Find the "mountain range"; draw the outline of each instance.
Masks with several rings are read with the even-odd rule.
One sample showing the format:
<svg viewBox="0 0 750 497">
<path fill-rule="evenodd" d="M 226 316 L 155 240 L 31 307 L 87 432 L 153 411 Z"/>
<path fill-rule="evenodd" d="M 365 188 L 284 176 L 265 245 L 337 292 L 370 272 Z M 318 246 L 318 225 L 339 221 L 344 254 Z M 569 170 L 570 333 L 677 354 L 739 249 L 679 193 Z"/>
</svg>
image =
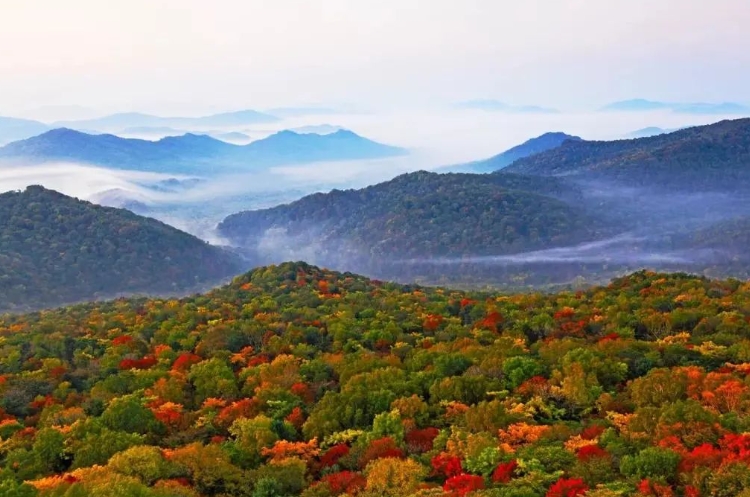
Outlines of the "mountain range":
<svg viewBox="0 0 750 497">
<path fill-rule="evenodd" d="M 715 274 L 750 275 L 750 258 L 741 247 L 750 227 L 750 119 L 736 119 L 645 138 L 604 142 L 583 140 L 560 133 L 545 134 L 486 161 L 485 170 L 493 170 L 504 161 L 516 161 L 490 174 L 462 174 L 412 173 L 366 188 L 309 195 L 289 204 L 231 215 L 218 225 L 218 233 L 255 265 L 299 258 L 343 270 L 354 270 L 380 278 L 437 283 L 532 285 L 560 283 L 581 277 L 598 280 L 646 266 L 667 270 L 711 271 Z M 34 139 L 15 143 L 0 149 L 8 157 L 38 156 L 50 160 L 89 160 L 93 157 L 106 157 L 114 167 L 154 168 L 188 164 L 193 168 L 239 161 L 238 151 L 246 164 L 281 164 L 299 157 L 314 158 L 362 154 L 362 143 L 390 153 L 401 152 L 343 131 L 323 136 L 285 131 L 241 148 L 205 136 L 188 135 L 151 142 L 124 139 L 109 135 L 90 135 L 70 130 L 54 130 Z"/>
<path fill-rule="evenodd" d="M 92 135 L 65 128 L 52 130 L 35 137 L 12 143 L 0 148 L 0 161 L 31 164 L 58 161 L 67 161 L 126 169 L 160 172 L 192 174 L 219 170 L 223 168 L 248 169 L 306 162 L 377 158 L 405 154 L 407 150 L 378 143 L 362 137 L 350 131 L 342 130 L 326 135 L 300 134 L 290 131 L 283 131 L 246 145 L 235 145 L 203 135 L 187 134 L 176 137 L 166 137 L 156 141 L 121 138 L 110 134 Z"/>
<path fill-rule="evenodd" d="M 604 111 L 633 112 L 641 112 L 661 110 L 667 110 L 679 113 L 694 114 L 742 114 L 746 115 L 750 114 L 750 107 L 737 103 L 732 102 L 714 103 L 697 102 L 691 103 L 682 103 L 654 101 L 643 99 L 631 99 L 610 103 L 599 110 Z"/>
<path fill-rule="evenodd" d="M 253 110 L 243 110 L 205 116 L 191 117 L 165 117 L 135 112 L 125 113 L 118 113 L 91 119 L 54 122 L 51 126 L 57 128 L 68 128 L 80 130 L 92 130 L 114 132 L 131 127 L 159 127 L 188 128 L 215 128 L 244 126 L 258 124 L 274 123 L 280 120 L 278 117 Z"/>
<path fill-rule="evenodd" d="M 311 195 L 290 204 L 228 216 L 219 226 L 219 233 L 258 264 L 298 258 L 383 278 L 438 283 L 530 285 L 565 282 L 579 277 L 601 279 L 647 266 L 667 270 L 711 271 L 715 274 L 750 274 L 750 258 L 739 248 L 744 236 L 750 237 L 750 224 L 736 220 L 750 215 L 750 119 L 738 119 L 647 138 L 603 142 L 563 139 L 559 146 L 520 158 L 510 165 L 491 174 L 460 174 L 412 173 L 368 188 Z M 734 243 L 705 243 L 719 233 L 726 233 Z"/>
<path fill-rule="evenodd" d="M 39 186 L 30 186 L 24 191 L 14 191 L 0 194 L 0 311 L 18 311 L 133 293 L 181 294 L 207 288 L 238 273 L 245 266 L 240 257 L 224 249 L 212 246 L 194 237 L 155 220 L 138 216 L 126 210 L 103 207 L 69 197 Z"/>
<path fill-rule="evenodd" d="M 187 130 L 183 130 L 167 127 L 136 126 L 123 129 L 116 135 L 125 138 L 131 138 L 151 140 L 156 140 L 170 136 L 176 137 L 191 133 Z M 236 131 L 230 132 L 215 130 L 209 130 L 199 133 L 225 142 L 239 144 L 245 144 L 252 140 L 248 135 Z"/>
<path fill-rule="evenodd" d="M 565 141 L 558 147 L 519 160 L 507 167 L 505 171 L 520 174 L 574 177 L 589 180 L 614 180 L 623 185 L 695 191 L 731 191 L 741 186 L 750 187 L 750 118 L 723 121 L 709 125 L 682 129 L 671 133 L 638 139 L 609 141 Z"/>
<path fill-rule="evenodd" d="M 195 130 L 208 134 L 216 134 L 234 131 L 238 127 L 279 122 L 280 117 L 252 110 L 243 110 L 196 117 L 164 117 L 137 112 L 121 113 L 86 119 L 56 121 L 50 123 L 34 120 L 0 116 L 0 145 L 33 137 L 56 128 L 67 128 L 92 134 L 106 133 L 123 134 L 133 134 L 135 130 L 143 131 L 144 135 L 157 133 L 161 136 L 184 134 L 180 129 Z"/>
</svg>

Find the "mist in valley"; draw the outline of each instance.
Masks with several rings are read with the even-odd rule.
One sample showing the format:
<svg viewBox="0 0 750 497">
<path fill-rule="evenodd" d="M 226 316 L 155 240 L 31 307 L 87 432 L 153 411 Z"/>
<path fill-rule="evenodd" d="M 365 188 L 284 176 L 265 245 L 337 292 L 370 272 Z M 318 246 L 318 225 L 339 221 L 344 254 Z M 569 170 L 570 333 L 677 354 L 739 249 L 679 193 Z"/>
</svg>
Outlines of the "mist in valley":
<svg viewBox="0 0 750 497">
<path fill-rule="evenodd" d="M 571 183 L 579 188 L 583 194 L 576 206 L 601 223 L 598 235 L 588 242 L 509 254 L 405 258 L 398 254 L 381 254 L 373 247 L 356 246 L 349 240 L 331 236 L 332 226 L 308 226 L 294 233 L 279 227 L 266 230 L 256 243 L 243 247 L 258 264 L 278 263 L 289 260 L 302 260 L 343 271 L 359 272 L 375 277 L 405 282 L 459 284 L 464 281 L 479 285 L 514 284 L 569 284 L 575 281 L 604 282 L 613 277 L 642 269 L 695 272 L 715 276 L 727 276 L 738 270 L 737 264 L 750 259 L 745 253 L 744 247 L 729 243 L 723 238 L 713 238 L 710 230 L 718 226 L 727 229 L 722 223 L 743 222 L 750 218 L 750 195 L 746 192 L 672 192 L 651 188 L 636 188 L 603 182 Z"/>
<path fill-rule="evenodd" d="M 549 131 L 561 131 L 587 139 L 619 139 L 638 129 L 649 126 L 671 128 L 717 121 L 723 116 L 702 116 L 663 112 L 633 113 L 557 113 L 527 114 L 448 108 L 396 112 L 307 115 L 286 118 L 276 123 L 218 130 L 225 132 L 239 132 L 258 140 L 282 129 L 302 129 L 331 122 L 378 142 L 409 148 L 410 155 L 383 159 L 323 162 L 273 167 L 245 173 L 236 170 L 200 175 L 181 175 L 119 170 L 88 164 L 58 163 L 37 165 L 4 163 L 0 168 L 0 191 L 17 190 L 34 183 L 103 205 L 126 208 L 160 220 L 215 244 L 226 245 L 232 243 L 218 234 L 215 226 L 230 214 L 288 203 L 310 193 L 369 186 L 407 172 L 420 170 L 449 171 L 451 165 L 490 157 L 526 140 Z M 693 250 L 680 246 L 688 233 L 750 212 L 750 197 L 741 192 L 676 193 L 634 188 L 603 182 L 574 183 L 584 194 L 579 207 L 602 221 L 601 237 L 581 245 L 559 247 L 519 254 L 445 259 L 404 259 L 398 254 L 387 255 L 374 263 L 372 254 L 344 240 L 328 239 L 325 226 L 311 226 L 302 233 L 289 234 L 281 230 L 269 231 L 251 247 L 237 247 L 253 254 L 252 262 L 265 263 L 295 259 L 368 274 L 404 279 L 440 271 L 436 268 L 459 264 L 463 272 L 473 265 L 479 268 L 502 267 L 533 271 L 537 265 L 619 267 L 693 267 L 722 257 L 714 249 Z"/>
</svg>

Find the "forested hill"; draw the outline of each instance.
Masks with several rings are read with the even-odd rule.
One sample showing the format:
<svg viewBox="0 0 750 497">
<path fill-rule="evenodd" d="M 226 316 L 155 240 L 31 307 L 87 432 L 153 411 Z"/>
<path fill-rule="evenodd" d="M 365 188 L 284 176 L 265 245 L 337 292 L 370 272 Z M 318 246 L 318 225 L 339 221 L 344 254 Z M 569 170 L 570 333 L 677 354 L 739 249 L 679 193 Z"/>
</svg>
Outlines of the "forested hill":
<svg viewBox="0 0 750 497">
<path fill-rule="evenodd" d="M 701 191 L 708 189 L 721 190 L 732 190 L 750 187 L 750 119 L 725 120 L 711 125 L 681 129 L 671 133 L 636 139 L 611 141 L 566 141 L 559 147 L 521 159 L 504 169 L 498 174 L 515 173 L 548 176 L 563 176 L 584 180 L 614 180 L 625 185 Z"/>
<path fill-rule="evenodd" d="M 72 198 L 39 186 L 30 186 L 25 191 L 0 194 L 0 310 L 23 310 L 136 292 L 151 293 L 181 293 L 203 289 L 241 271 L 242 266 L 236 256 L 155 220 L 138 216 L 125 210 L 102 207 Z"/>
<path fill-rule="evenodd" d="M 412 497 L 747 496 L 750 485 L 750 389 L 747 385 L 750 287 L 740 282 L 641 272 L 613 281 L 610 285 L 575 293 L 502 295 L 402 286 L 324 270 L 300 263 L 255 269 L 214 292 L 180 300 L 120 300 L 0 319 L 0 495 L 31 497 L 216 497 L 305 496 Z"/>
<path fill-rule="evenodd" d="M 403 175 L 384 183 L 362 189 L 310 195 L 290 204 L 262 210 L 242 212 L 228 217 L 219 226 L 220 233 L 236 245 L 254 252 L 262 260 L 270 256 L 272 263 L 297 258 L 338 266 L 346 260 L 350 268 L 370 261 L 381 266 L 397 258 L 504 254 L 586 240 L 594 236 L 597 224 L 573 205 L 567 204 L 556 197 L 575 198 L 577 190 L 555 179 L 513 175 L 441 174 L 418 172 Z"/>
</svg>

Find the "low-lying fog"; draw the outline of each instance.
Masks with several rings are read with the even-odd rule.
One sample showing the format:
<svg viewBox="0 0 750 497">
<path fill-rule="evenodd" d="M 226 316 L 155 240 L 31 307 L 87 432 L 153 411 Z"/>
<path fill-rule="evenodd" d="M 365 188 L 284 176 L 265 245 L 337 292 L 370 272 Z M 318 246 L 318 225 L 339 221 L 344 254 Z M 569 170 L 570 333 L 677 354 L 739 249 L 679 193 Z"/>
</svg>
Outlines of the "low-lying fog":
<svg viewBox="0 0 750 497">
<path fill-rule="evenodd" d="M 411 149 L 411 155 L 387 159 L 314 163 L 272 168 L 262 172 L 195 177 L 116 170 L 81 164 L 59 163 L 36 166 L 0 165 L 0 192 L 22 188 L 31 184 L 39 184 L 72 196 L 108 205 L 130 208 L 136 212 L 157 218 L 213 242 L 221 242 L 214 235 L 214 226 L 227 215 L 241 210 L 262 208 L 290 201 L 309 193 L 337 188 L 361 187 L 389 179 L 401 173 L 420 169 L 437 170 L 444 166 L 486 158 L 548 131 L 561 131 L 588 139 L 618 139 L 635 130 L 650 126 L 666 128 L 703 124 L 720 120 L 721 116 L 688 115 L 667 112 L 643 113 L 555 113 L 533 114 L 492 112 L 448 108 L 426 112 L 375 114 L 337 114 L 284 119 L 278 123 L 220 130 L 246 134 L 254 139 L 259 139 L 279 130 L 326 124 L 344 127 L 373 140 Z"/>
</svg>

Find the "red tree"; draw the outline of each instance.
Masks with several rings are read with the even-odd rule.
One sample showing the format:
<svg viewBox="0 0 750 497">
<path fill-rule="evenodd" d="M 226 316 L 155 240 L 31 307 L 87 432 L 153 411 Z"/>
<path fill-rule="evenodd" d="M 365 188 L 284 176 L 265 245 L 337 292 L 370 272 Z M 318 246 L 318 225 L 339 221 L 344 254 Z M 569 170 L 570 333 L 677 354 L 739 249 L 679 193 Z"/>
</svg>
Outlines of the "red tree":
<svg viewBox="0 0 750 497">
<path fill-rule="evenodd" d="M 519 466 L 515 459 L 509 462 L 499 464 L 493 473 L 491 477 L 492 481 L 498 483 L 508 483 L 512 479 L 514 471 Z"/>
<path fill-rule="evenodd" d="M 589 488 L 582 479 L 574 478 L 567 479 L 565 478 L 561 478 L 551 486 L 545 495 L 547 497 L 576 497 L 585 494 Z"/>
<path fill-rule="evenodd" d="M 443 453 L 432 458 L 431 463 L 433 470 L 433 474 L 442 475 L 448 478 L 461 474 L 463 470 L 460 459 L 458 457 Z"/>
<path fill-rule="evenodd" d="M 467 474 L 463 473 L 449 478 L 445 483 L 443 487 L 444 491 L 456 496 L 462 497 L 473 491 L 484 489 L 484 479 L 480 476 Z"/>
</svg>

